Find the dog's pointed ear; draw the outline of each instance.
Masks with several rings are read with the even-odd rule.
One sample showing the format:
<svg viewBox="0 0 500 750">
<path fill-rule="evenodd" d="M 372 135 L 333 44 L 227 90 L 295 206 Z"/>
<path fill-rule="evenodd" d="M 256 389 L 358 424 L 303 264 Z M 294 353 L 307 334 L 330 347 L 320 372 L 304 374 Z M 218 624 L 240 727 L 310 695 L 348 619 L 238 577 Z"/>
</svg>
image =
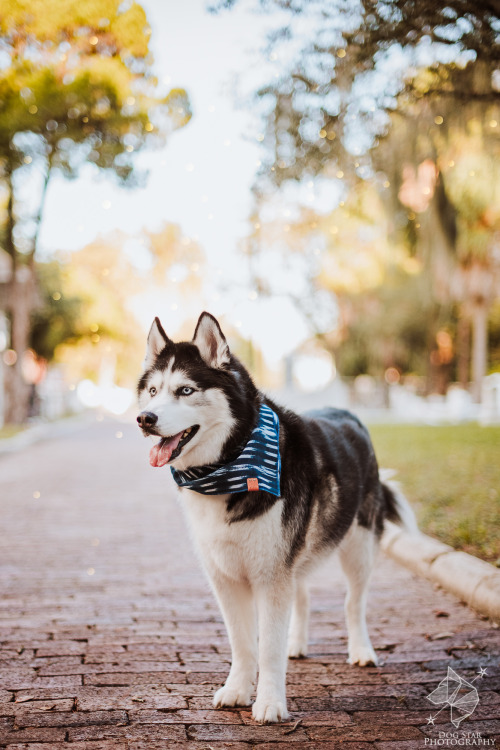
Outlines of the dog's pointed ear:
<svg viewBox="0 0 500 750">
<path fill-rule="evenodd" d="M 194 335 L 193 342 L 197 347 L 203 360 L 211 367 L 220 369 L 230 363 L 230 354 L 228 344 L 217 320 L 209 312 L 203 312 L 198 321 Z"/>
<path fill-rule="evenodd" d="M 153 365 L 158 355 L 165 347 L 170 340 L 164 330 L 158 317 L 156 317 L 153 322 L 148 335 L 146 352 L 143 364 L 144 369 L 147 369 Z"/>
</svg>

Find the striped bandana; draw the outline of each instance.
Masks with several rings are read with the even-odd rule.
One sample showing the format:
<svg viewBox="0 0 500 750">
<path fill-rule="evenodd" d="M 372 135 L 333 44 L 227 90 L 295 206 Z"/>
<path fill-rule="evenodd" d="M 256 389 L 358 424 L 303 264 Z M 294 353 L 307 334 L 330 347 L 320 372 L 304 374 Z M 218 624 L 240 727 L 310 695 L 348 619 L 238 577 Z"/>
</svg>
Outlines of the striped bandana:
<svg viewBox="0 0 500 750">
<path fill-rule="evenodd" d="M 246 445 L 238 457 L 232 462 L 221 465 L 217 464 L 193 467 L 183 472 L 171 467 L 172 476 L 179 487 L 187 488 L 199 493 L 209 495 L 218 495 L 263 490 L 280 497 L 280 480 L 281 462 L 279 448 L 279 419 L 273 410 L 266 405 L 261 405 L 259 413 L 259 420 Z"/>
</svg>

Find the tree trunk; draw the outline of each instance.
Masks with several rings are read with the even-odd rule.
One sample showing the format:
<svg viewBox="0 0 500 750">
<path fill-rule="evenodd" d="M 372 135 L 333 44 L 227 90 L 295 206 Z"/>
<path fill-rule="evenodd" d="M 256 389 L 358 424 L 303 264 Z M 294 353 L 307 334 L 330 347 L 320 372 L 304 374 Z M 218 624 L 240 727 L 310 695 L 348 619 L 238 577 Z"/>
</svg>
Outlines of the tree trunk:
<svg viewBox="0 0 500 750">
<path fill-rule="evenodd" d="M 28 418 L 31 387 L 25 381 L 22 370 L 24 354 L 29 347 L 31 328 L 31 317 L 39 302 L 35 274 L 34 259 L 50 175 L 51 164 L 49 160 L 40 198 L 39 210 L 35 218 L 36 228 L 31 251 L 21 266 L 18 262 L 19 258 L 14 241 L 15 216 L 13 174 L 12 164 L 6 164 L 6 181 L 8 192 L 5 250 L 9 253 L 12 261 L 11 277 L 7 284 L 6 293 L 7 299 L 6 310 L 10 324 L 10 348 L 14 350 L 16 357 L 15 363 L 6 366 L 4 382 L 5 410 L 4 422 L 14 424 L 23 424 Z"/>
<path fill-rule="evenodd" d="M 470 319 L 461 313 L 459 317 L 457 329 L 457 378 L 462 388 L 467 389 L 469 384 L 470 374 L 470 353 Z"/>
<path fill-rule="evenodd" d="M 11 330 L 11 339 L 10 346 L 15 352 L 17 356 L 15 363 L 5 368 L 5 423 L 20 424 L 25 422 L 28 416 L 30 389 L 23 376 L 22 369 L 23 356 L 29 346 L 30 326 L 30 319 L 34 308 L 35 294 L 35 288 L 33 275 L 30 269 L 24 266 L 19 269 L 12 276 L 7 288 L 7 308 Z"/>
<path fill-rule="evenodd" d="M 472 390 L 474 401 L 480 404 L 482 396 L 482 386 L 483 380 L 486 374 L 487 366 L 488 312 L 488 305 L 479 303 L 474 305 L 472 312 Z"/>
<path fill-rule="evenodd" d="M 14 352 L 15 361 L 5 367 L 4 378 L 4 423 L 22 424 L 27 419 L 29 391 L 22 375 L 22 362 L 23 354 L 27 347 L 29 332 L 29 314 L 26 303 L 25 287 L 23 283 L 23 275 L 26 281 L 26 275 L 22 268 L 18 268 L 17 259 L 17 254 L 14 241 L 15 218 L 14 213 L 14 191 L 12 177 L 12 165 L 7 161 L 6 168 L 6 183 L 8 190 L 7 215 L 5 231 L 5 249 L 11 258 L 11 275 L 6 287 L 6 311 L 10 327 L 10 339 L 9 346 Z"/>
</svg>

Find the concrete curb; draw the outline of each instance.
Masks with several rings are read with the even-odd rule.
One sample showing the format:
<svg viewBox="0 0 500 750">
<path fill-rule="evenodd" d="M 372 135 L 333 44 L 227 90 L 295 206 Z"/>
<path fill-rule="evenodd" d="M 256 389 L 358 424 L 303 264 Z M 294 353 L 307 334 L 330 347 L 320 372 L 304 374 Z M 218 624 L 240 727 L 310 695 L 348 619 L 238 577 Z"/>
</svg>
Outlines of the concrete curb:
<svg viewBox="0 0 500 750">
<path fill-rule="evenodd" d="M 459 551 L 422 533 L 410 534 L 392 523 L 388 523 L 381 542 L 382 548 L 387 555 L 413 572 L 438 584 L 455 595 L 474 609 L 495 621 L 500 623 L 500 571 L 491 564 Z"/>
</svg>

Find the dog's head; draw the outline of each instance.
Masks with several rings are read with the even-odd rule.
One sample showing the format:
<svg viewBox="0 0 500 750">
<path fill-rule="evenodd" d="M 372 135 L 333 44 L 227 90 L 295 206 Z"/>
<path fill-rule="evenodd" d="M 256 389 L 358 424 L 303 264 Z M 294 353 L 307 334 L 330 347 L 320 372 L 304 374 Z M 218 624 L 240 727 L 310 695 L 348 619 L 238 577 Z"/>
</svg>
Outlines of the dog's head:
<svg viewBox="0 0 500 750">
<path fill-rule="evenodd" d="M 150 464 L 159 467 L 170 464 L 181 470 L 196 466 L 218 462 L 223 458 L 224 451 L 241 439 L 244 431 L 252 428 L 255 409 L 256 390 L 247 372 L 230 352 L 227 342 L 218 322 L 211 314 L 204 312 L 199 318 L 192 341 L 175 343 L 167 336 L 158 318 L 153 323 L 148 336 L 143 374 L 138 385 L 139 404 L 141 411 L 137 419 L 143 434 L 156 436 L 160 439 L 150 452 Z"/>
</svg>

